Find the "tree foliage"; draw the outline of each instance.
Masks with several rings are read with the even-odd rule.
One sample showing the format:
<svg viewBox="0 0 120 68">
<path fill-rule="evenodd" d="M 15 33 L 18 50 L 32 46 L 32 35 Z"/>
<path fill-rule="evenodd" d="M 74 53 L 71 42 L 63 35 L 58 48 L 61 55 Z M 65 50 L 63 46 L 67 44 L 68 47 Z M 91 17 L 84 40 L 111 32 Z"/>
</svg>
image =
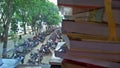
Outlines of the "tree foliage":
<svg viewBox="0 0 120 68">
<path fill-rule="evenodd" d="M 18 26 L 17 24 L 18 24 L 16 19 L 14 17 L 11 22 L 11 30 L 16 34 Z"/>
<path fill-rule="evenodd" d="M 58 10 L 59 12 L 57 5 L 56 7 L 53 3 L 49 2 L 48 3 L 46 7 L 47 7 L 47 12 L 45 16 L 46 19 L 45 19 L 48 25 L 58 25 L 61 21 L 61 16 L 60 18 L 59 14 Z"/>
</svg>

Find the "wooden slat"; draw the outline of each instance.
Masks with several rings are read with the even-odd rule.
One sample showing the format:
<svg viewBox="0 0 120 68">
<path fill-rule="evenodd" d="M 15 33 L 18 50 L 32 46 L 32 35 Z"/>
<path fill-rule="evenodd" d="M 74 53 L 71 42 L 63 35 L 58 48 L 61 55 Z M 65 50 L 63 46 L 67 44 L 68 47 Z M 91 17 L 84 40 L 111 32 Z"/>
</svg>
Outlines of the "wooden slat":
<svg viewBox="0 0 120 68">
<path fill-rule="evenodd" d="M 100 42 L 86 41 L 72 41 L 71 39 L 70 44 L 70 50 L 76 51 L 79 52 L 79 51 L 82 52 L 94 53 L 98 53 L 109 54 L 120 54 L 120 45 L 119 47 L 120 43 L 112 43 L 104 42 Z"/>
<path fill-rule="evenodd" d="M 62 68 L 87 68 L 87 67 L 80 65 L 75 64 L 64 60 L 62 63 Z"/>
<path fill-rule="evenodd" d="M 73 38 L 73 39 L 77 38 L 81 39 L 79 38 L 84 39 L 99 40 L 99 39 L 104 41 L 104 40 L 108 41 L 105 39 L 108 39 L 109 35 L 109 30 L 108 26 L 104 24 L 92 23 L 87 22 L 83 21 L 84 22 L 79 23 L 68 21 L 63 21 L 62 24 L 62 32 L 68 35 L 69 38 Z M 117 27 L 117 33 L 119 39 L 120 37 L 120 27 Z"/>
<path fill-rule="evenodd" d="M 69 50 L 67 53 L 67 54 L 71 56 L 75 56 L 75 58 L 87 58 L 99 60 L 109 61 L 114 62 L 120 62 L 120 58 L 119 60 L 120 54 L 119 55 L 117 54 L 106 54 L 98 53 L 94 53 L 90 52 L 92 53 L 82 52 L 78 52 Z"/>
<path fill-rule="evenodd" d="M 91 0 L 93 1 L 89 0 L 58 0 L 58 6 L 65 6 L 79 8 L 93 8 L 104 7 L 104 0 Z M 120 1 L 118 0 L 112 0 L 112 8 L 119 9 L 120 9 Z"/>
<path fill-rule="evenodd" d="M 73 65 L 74 66 L 78 65 L 88 68 L 119 68 L 120 66 L 120 64 L 112 62 L 105 61 L 92 59 L 78 58 L 80 59 L 76 58 L 73 58 L 76 56 L 72 56 L 68 57 L 66 55 L 66 57 L 63 61 L 63 65 L 62 65 L 63 67 L 65 63 L 68 64 L 66 63 L 71 64 L 72 64 L 71 67 Z M 76 67 L 79 68 L 81 67 Z M 71 66 L 69 66 L 69 67 L 70 67 Z M 73 67 L 73 68 L 74 68 L 75 67 Z"/>
<path fill-rule="evenodd" d="M 99 35 L 108 36 L 109 31 L 108 33 L 109 30 L 107 26 L 108 25 L 103 25 L 95 23 L 91 23 L 93 24 L 83 21 L 85 22 L 81 21 L 83 22 L 79 23 L 68 21 L 63 21 L 62 24 L 62 32 L 65 33 L 79 33 L 86 34 L 95 35 Z"/>
<path fill-rule="evenodd" d="M 108 40 L 108 37 L 100 35 L 96 35 L 84 34 L 71 33 L 66 33 L 66 34 L 70 40 L 75 40 L 79 41 L 83 40 L 94 41 L 103 41 L 110 42 L 105 40 Z"/>
<path fill-rule="evenodd" d="M 90 9 L 97 8 L 101 8 L 101 6 L 86 6 L 80 5 L 68 4 L 58 3 L 58 6 L 62 6 L 75 8 L 92 8 Z"/>
<path fill-rule="evenodd" d="M 67 5 L 76 5 L 80 6 L 78 5 L 83 6 L 89 6 L 90 9 L 90 6 L 99 7 L 104 6 L 104 2 L 103 4 L 104 0 L 91 0 L 93 1 L 87 0 L 58 0 L 58 4 Z"/>
</svg>

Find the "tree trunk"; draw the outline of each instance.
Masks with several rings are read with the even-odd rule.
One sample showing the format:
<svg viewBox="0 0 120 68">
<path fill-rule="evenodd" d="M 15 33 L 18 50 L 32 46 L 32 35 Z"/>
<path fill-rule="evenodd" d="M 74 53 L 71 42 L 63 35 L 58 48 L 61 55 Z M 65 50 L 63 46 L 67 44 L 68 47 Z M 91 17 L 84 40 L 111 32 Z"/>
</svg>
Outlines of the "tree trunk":
<svg viewBox="0 0 120 68">
<path fill-rule="evenodd" d="M 7 26 L 5 26 L 4 36 L 3 47 L 2 57 L 5 58 L 7 57 L 7 45 L 8 35 L 8 31 L 9 27 Z M 9 23 L 8 22 L 8 24 L 9 24 Z"/>
<path fill-rule="evenodd" d="M 26 34 L 26 23 L 24 13 L 22 13 L 22 18 L 23 24 L 24 34 Z"/>
<path fill-rule="evenodd" d="M 32 27 L 31 25 L 32 31 L 33 33 L 34 30 L 33 25 Z"/>
<path fill-rule="evenodd" d="M 1 35 L 0 38 L 0 42 L 3 42 L 3 35 Z"/>
<path fill-rule="evenodd" d="M 35 35 L 35 22 L 36 21 L 32 20 L 32 31 Z"/>
<path fill-rule="evenodd" d="M 3 40 L 4 38 L 3 43 L 3 48 L 2 57 L 5 58 L 7 57 L 7 46 L 8 34 L 9 26 L 11 21 L 12 15 L 12 6 L 13 0 L 10 0 L 6 3 L 8 4 L 7 11 L 8 9 L 8 14 L 6 14 L 7 16 L 6 23 L 4 23 L 4 31 Z"/>
<path fill-rule="evenodd" d="M 42 21 L 40 21 L 39 24 L 39 31 L 38 32 L 40 33 L 42 28 L 42 24 L 41 26 Z"/>
<path fill-rule="evenodd" d="M 25 21 L 23 26 L 24 30 L 24 34 L 26 34 L 26 25 Z"/>
</svg>

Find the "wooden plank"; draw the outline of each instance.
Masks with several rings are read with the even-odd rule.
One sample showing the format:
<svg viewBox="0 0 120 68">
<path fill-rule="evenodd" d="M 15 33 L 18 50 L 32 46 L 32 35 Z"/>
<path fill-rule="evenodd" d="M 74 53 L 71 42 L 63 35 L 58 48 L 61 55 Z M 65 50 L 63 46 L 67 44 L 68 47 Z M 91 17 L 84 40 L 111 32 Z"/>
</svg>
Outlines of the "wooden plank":
<svg viewBox="0 0 120 68">
<path fill-rule="evenodd" d="M 86 6 L 80 5 L 70 4 L 58 3 L 58 6 L 62 6 L 75 8 L 92 8 L 90 9 L 95 8 L 101 8 L 101 6 Z"/>
<path fill-rule="evenodd" d="M 100 60 L 91 59 L 81 58 L 77 59 L 79 58 L 74 58 L 74 56 L 70 56 L 69 58 L 67 55 L 65 59 L 64 59 L 62 63 L 64 63 L 73 64 L 71 66 L 74 65 L 74 66 L 78 65 L 88 68 L 119 68 L 120 66 L 120 64 L 118 63 L 111 62 Z M 62 66 L 64 66 L 63 64 Z M 79 68 L 78 66 L 77 68 Z M 73 68 L 74 68 L 74 67 L 73 66 Z M 70 66 L 69 66 L 69 67 L 70 67 Z"/>
<path fill-rule="evenodd" d="M 58 0 L 58 4 L 71 5 L 76 5 L 80 6 L 78 5 L 83 6 L 90 6 L 88 7 L 93 6 L 94 6 L 97 7 L 95 6 L 99 7 L 103 7 L 104 5 L 104 0 L 91 0 L 93 1 L 87 0 Z"/>
<path fill-rule="evenodd" d="M 112 43 L 104 42 L 100 42 L 86 41 L 70 41 L 70 50 L 77 51 L 78 52 L 82 52 L 95 53 L 109 54 L 120 54 L 120 45 L 119 47 L 120 43 Z"/>
<path fill-rule="evenodd" d="M 75 7 L 78 8 L 93 8 L 104 7 L 104 0 L 91 0 L 93 1 L 89 0 L 58 0 L 58 5 L 61 6 Z M 120 9 L 120 1 L 118 0 L 112 0 L 112 8 L 115 8 L 116 10 L 116 8 Z"/>
<path fill-rule="evenodd" d="M 115 62 L 120 62 L 120 58 L 119 60 L 120 57 L 120 54 L 106 54 L 98 53 L 94 53 L 90 52 L 92 53 L 82 52 L 78 52 L 69 50 L 67 53 L 67 55 L 72 56 L 76 56 L 73 58 L 86 58 L 100 60 L 108 61 Z"/>
<path fill-rule="evenodd" d="M 87 39 L 88 36 L 88 39 L 93 39 L 100 40 L 98 39 L 102 40 L 101 39 L 105 40 L 107 38 L 108 40 L 109 34 L 109 29 L 107 25 L 105 24 L 92 23 L 86 22 L 85 21 L 80 23 L 75 22 L 71 21 L 63 21 L 62 24 L 62 32 L 66 34 L 68 34 L 69 37 L 73 37 L 71 36 L 75 37 L 78 36 L 78 38 L 85 39 Z M 120 27 L 117 27 L 117 33 L 119 39 L 120 37 Z"/>
<path fill-rule="evenodd" d="M 62 62 L 62 68 L 87 68 L 84 66 L 80 65 L 69 62 L 65 60 Z"/>
<path fill-rule="evenodd" d="M 71 33 L 66 33 L 66 34 L 69 38 L 71 40 L 75 40 L 79 41 L 83 40 L 96 41 L 105 41 L 109 39 L 107 38 L 109 37 L 97 35 L 84 34 Z M 108 42 L 109 42 L 110 41 L 108 41 Z"/>
<path fill-rule="evenodd" d="M 63 21 L 62 24 L 62 32 L 65 33 L 80 33 L 94 35 L 99 35 L 108 36 L 108 34 L 109 32 L 108 33 L 109 30 L 107 26 L 108 25 L 103 25 L 95 23 L 89 23 L 84 21 L 84 22 L 79 23 L 68 21 Z"/>
</svg>

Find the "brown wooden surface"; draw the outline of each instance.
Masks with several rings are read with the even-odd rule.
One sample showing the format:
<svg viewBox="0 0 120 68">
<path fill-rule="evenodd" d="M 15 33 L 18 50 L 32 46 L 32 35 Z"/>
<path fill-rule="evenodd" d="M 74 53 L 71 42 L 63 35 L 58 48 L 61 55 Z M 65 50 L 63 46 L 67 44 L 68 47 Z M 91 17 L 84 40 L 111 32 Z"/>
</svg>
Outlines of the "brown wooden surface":
<svg viewBox="0 0 120 68">
<path fill-rule="evenodd" d="M 87 68 L 87 67 L 80 65 L 72 63 L 69 62 L 64 60 L 62 63 L 62 68 Z"/>
<path fill-rule="evenodd" d="M 71 40 L 79 40 L 77 41 L 85 40 L 98 41 L 107 41 L 108 39 L 108 37 L 99 35 L 95 35 L 85 34 L 80 33 L 82 34 L 74 33 L 65 33 L 69 38 Z M 108 42 L 109 42 L 109 41 L 108 40 Z"/>
<path fill-rule="evenodd" d="M 70 40 L 70 49 L 74 51 L 76 51 L 80 52 L 78 51 L 82 52 L 80 51 L 87 52 L 99 53 L 110 54 L 120 54 L 120 43 L 112 43 L 104 42 L 100 42 L 86 41 L 76 41 Z"/>
<path fill-rule="evenodd" d="M 84 22 L 78 23 L 71 21 L 63 21 L 62 24 L 62 31 L 65 35 L 66 33 L 70 39 L 79 39 L 77 40 L 82 39 L 92 39 L 90 40 L 94 39 L 92 40 L 98 40 L 109 41 L 108 38 L 109 40 L 109 29 L 107 25 L 103 24 L 92 23 Z M 117 27 L 117 35 L 120 41 L 120 27 Z M 118 41 L 112 41 L 110 40 L 110 42 L 120 42 Z"/>
<path fill-rule="evenodd" d="M 104 7 L 104 0 L 91 0 L 93 1 L 89 0 L 58 0 L 58 5 L 61 6 L 73 7 L 80 8 L 93 8 Z M 116 9 L 120 9 L 120 0 L 112 0 L 112 8 Z"/>
<path fill-rule="evenodd" d="M 76 67 L 77 68 L 119 68 L 120 66 L 120 64 L 117 63 L 104 61 L 91 59 L 74 59 L 70 58 L 72 59 L 69 58 L 68 59 L 64 59 L 62 63 L 62 67 L 65 68 L 70 68 L 68 67 L 72 68 Z"/>
<path fill-rule="evenodd" d="M 101 60 L 113 62 L 120 62 L 120 55 L 114 54 L 108 54 L 96 53 L 92 53 L 80 52 L 70 51 L 66 54 L 70 57 L 70 56 L 74 56 L 74 58 L 85 58 L 92 59 Z"/>
<path fill-rule="evenodd" d="M 90 23 L 84 21 L 83 23 L 83 21 L 80 23 L 68 21 L 63 21 L 62 24 L 62 32 L 65 33 L 80 33 L 84 34 L 97 35 L 108 36 L 109 34 L 109 30 L 108 26 L 104 24 Z M 119 38 L 120 36 L 120 27 L 117 27 L 117 34 Z"/>
</svg>

